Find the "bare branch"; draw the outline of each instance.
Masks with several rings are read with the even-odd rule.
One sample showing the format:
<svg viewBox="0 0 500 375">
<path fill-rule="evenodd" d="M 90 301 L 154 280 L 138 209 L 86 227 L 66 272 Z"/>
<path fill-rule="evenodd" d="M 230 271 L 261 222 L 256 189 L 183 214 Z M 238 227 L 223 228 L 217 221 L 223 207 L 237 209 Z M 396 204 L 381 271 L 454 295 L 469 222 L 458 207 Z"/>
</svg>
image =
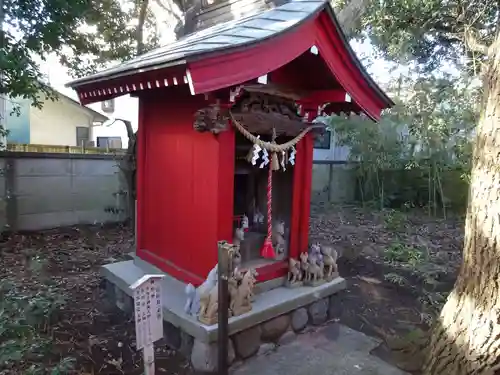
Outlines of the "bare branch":
<svg viewBox="0 0 500 375">
<path fill-rule="evenodd" d="M 127 135 L 129 139 L 130 140 L 135 137 L 135 133 L 132 127 L 131 121 L 120 118 L 116 118 L 110 125 L 114 124 L 117 121 L 122 121 L 126 127 Z"/>
<path fill-rule="evenodd" d="M 464 32 L 464 41 L 467 48 L 472 51 L 487 55 L 489 47 L 479 42 L 475 35 L 469 30 L 466 29 Z"/>
</svg>

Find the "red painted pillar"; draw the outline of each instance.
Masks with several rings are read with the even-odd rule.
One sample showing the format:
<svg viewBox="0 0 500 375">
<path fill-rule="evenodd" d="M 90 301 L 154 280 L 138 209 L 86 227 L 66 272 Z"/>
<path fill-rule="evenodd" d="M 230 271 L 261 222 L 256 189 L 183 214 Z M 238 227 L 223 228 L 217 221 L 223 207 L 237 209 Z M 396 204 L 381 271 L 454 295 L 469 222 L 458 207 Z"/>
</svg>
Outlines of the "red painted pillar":
<svg viewBox="0 0 500 375">
<path fill-rule="evenodd" d="M 302 154 L 300 158 L 301 162 L 302 176 L 302 186 L 300 191 L 301 195 L 300 233 L 299 240 L 300 251 L 305 251 L 308 249 L 309 241 L 309 233 L 310 211 L 311 201 L 312 179 L 313 157 L 313 133 L 308 133 L 301 142 L 304 145 L 300 148 Z"/>
<path fill-rule="evenodd" d="M 234 184 L 235 162 L 235 132 L 233 127 L 229 126 L 228 130 L 220 133 L 217 137 L 219 151 L 218 174 L 218 182 L 219 186 L 218 193 L 218 211 L 217 215 L 218 219 L 218 241 L 225 240 L 232 243 L 233 238 L 232 227 L 233 229 L 234 201 Z"/>
<path fill-rule="evenodd" d="M 146 143 L 146 131 L 145 127 L 146 121 L 146 111 L 145 109 L 146 101 L 143 96 L 139 98 L 138 129 L 136 143 L 137 150 L 136 171 L 136 201 L 137 201 L 135 214 L 136 226 L 135 240 L 136 254 L 139 255 L 138 252 L 143 244 L 142 241 L 144 208 L 144 189 L 143 189 L 146 161 L 145 145 Z"/>
<path fill-rule="evenodd" d="M 296 145 L 296 163 L 294 167 L 292 203 L 292 215 L 290 231 L 290 240 L 289 253 L 291 258 L 298 258 L 299 254 L 308 250 L 309 234 L 310 208 L 312 180 L 313 150 L 313 135 L 309 133 Z M 309 122 L 316 116 L 317 109 L 307 106 L 306 108 L 302 107 L 302 111 L 301 115 Z"/>
<path fill-rule="evenodd" d="M 291 213 L 290 233 L 289 256 L 295 259 L 299 257 L 300 252 L 305 251 L 301 246 L 300 234 L 301 232 L 301 222 L 300 222 L 302 206 L 302 198 L 301 194 L 303 183 L 303 173 L 304 171 L 302 157 L 304 147 L 303 146 L 303 140 L 296 145 L 296 156 L 297 156 L 293 172 L 292 208 Z"/>
</svg>

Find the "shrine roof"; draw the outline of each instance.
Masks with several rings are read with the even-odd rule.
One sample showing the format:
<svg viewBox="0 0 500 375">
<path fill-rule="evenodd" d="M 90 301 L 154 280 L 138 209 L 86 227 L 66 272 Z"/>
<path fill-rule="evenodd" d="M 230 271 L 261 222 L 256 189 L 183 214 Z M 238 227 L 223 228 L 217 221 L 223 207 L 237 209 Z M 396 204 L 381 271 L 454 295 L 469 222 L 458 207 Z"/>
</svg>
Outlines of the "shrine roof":
<svg viewBox="0 0 500 375">
<path fill-rule="evenodd" d="M 353 100 L 354 109 L 365 113 L 374 120 L 379 119 L 383 109 L 393 107 L 393 103 L 368 74 L 354 53 L 343 33 L 328 0 L 291 0 L 283 5 L 246 17 L 222 23 L 193 33 L 163 47 L 158 48 L 111 68 L 67 84 L 78 92 L 81 103 L 86 104 L 110 99 L 122 95 L 171 86 L 188 86 L 192 95 L 214 92 L 226 88 L 235 89 L 237 85 L 253 82 L 259 77 L 270 73 L 272 82 L 280 83 L 280 74 L 298 82 L 292 89 L 331 90 L 343 95 L 341 100 L 336 95 L 334 100 L 331 96 L 316 100 L 318 106 L 333 101 L 341 101 L 341 105 L 348 105 L 347 95 Z M 293 72 L 277 72 L 282 68 L 293 66 Z M 311 60 L 311 55 L 319 55 L 318 60 Z M 301 74 L 310 68 L 309 74 Z M 316 47 L 315 53 L 311 47 Z"/>
<path fill-rule="evenodd" d="M 241 47 L 260 42 L 288 30 L 320 12 L 328 3 L 324 0 L 293 0 L 278 7 L 250 16 L 216 25 L 188 35 L 172 43 L 155 49 L 123 63 L 87 77 L 70 82 L 67 86 L 74 87 L 91 83 L 155 69 L 164 68 L 184 64 L 191 58 L 210 53 L 218 52 L 230 48 Z"/>
</svg>

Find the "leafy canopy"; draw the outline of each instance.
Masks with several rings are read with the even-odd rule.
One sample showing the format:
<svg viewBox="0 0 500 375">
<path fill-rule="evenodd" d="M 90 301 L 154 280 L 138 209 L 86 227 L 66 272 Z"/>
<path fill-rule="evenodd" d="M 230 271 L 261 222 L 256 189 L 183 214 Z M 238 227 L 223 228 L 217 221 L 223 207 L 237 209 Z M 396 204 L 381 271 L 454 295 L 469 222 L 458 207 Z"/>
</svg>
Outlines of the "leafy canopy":
<svg viewBox="0 0 500 375">
<path fill-rule="evenodd" d="M 438 67 L 450 63 L 455 64 L 459 67 L 465 66 L 474 73 L 478 73 L 480 65 L 500 26 L 500 3 L 489 0 L 476 0 L 465 2 L 458 0 L 380 0 L 370 2 L 363 21 L 362 27 L 371 41 L 387 58 L 398 61 L 415 61 L 425 67 L 427 71 L 432 71 Z"/>
<path fill-rule="evenodd" d="M 3 44 L 0 54 L 0 70 L 3 74 L 0 90 L 0 95 L 30 99 L 34 105 L 41 105 L 40 94 L 52 95 L 51 89 L 43 84 L 43 76 L 36 58 L 44 60 L 50 53 L 57 53 L 63 64 L 69 67 L 75 76 L 82 76 L 90 73 L 110 62 L 124 60 L 136 54 L 137 19 L 141 2 L 130 1 L 130 6 L 124 6 L 123 1 L 117 0 L 3 0 L 2 7 L 4 20 L 0 36 Z M 152 15 L 150 11 L 146 16 L 145 24 L 151 31 L 143 42 L 146 50 L 157 44 L 156 34 L 151 26 Z"/>
</svg>

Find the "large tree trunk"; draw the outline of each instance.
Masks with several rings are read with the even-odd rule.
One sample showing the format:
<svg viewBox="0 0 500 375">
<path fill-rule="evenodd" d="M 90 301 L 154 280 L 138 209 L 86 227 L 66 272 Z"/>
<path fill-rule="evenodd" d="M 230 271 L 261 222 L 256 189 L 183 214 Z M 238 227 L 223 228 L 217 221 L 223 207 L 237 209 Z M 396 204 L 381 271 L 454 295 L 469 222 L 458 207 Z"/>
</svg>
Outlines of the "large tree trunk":
<svg viewBox="0 0 500 375">
<path fill-rule="evenodd" d="M 340 1 L 334 0 L 330 0 L 331 5 L 335 10 L 338 20 L 344 33 L 348 37 L 356 31 L 359 27 L 363 16 L 369 4 L 370 0 L 350 0 L 341 8 L 336 7 Z M 176 37 L 179 38 L 196 31 L 196 18 L 202 7 L 202 0 L 191 0 L 187 1 L 187 8 L 182 0 L 174 0 L 174 3 L 178 4 L 180 8 L 184 10 L 184 15 L 183 20 L 179 20 L 179 22 L 175 28 Z"/>
<path fill-rule="evenodd" d="M 471 184 L 465 231 L 465 239 L 463 253 L 463 263 L 453 290 L 450 294 L 432 334 L 428 348 L 429 352 L 423 368 L 423 375 L 489 375 L 500 374 L 500 141 L 500 38 L 497 39 L 493 53 L 490 55 L 484 83 L 484 106 L 477 130 L 474 152 Z"/>
</svg>

